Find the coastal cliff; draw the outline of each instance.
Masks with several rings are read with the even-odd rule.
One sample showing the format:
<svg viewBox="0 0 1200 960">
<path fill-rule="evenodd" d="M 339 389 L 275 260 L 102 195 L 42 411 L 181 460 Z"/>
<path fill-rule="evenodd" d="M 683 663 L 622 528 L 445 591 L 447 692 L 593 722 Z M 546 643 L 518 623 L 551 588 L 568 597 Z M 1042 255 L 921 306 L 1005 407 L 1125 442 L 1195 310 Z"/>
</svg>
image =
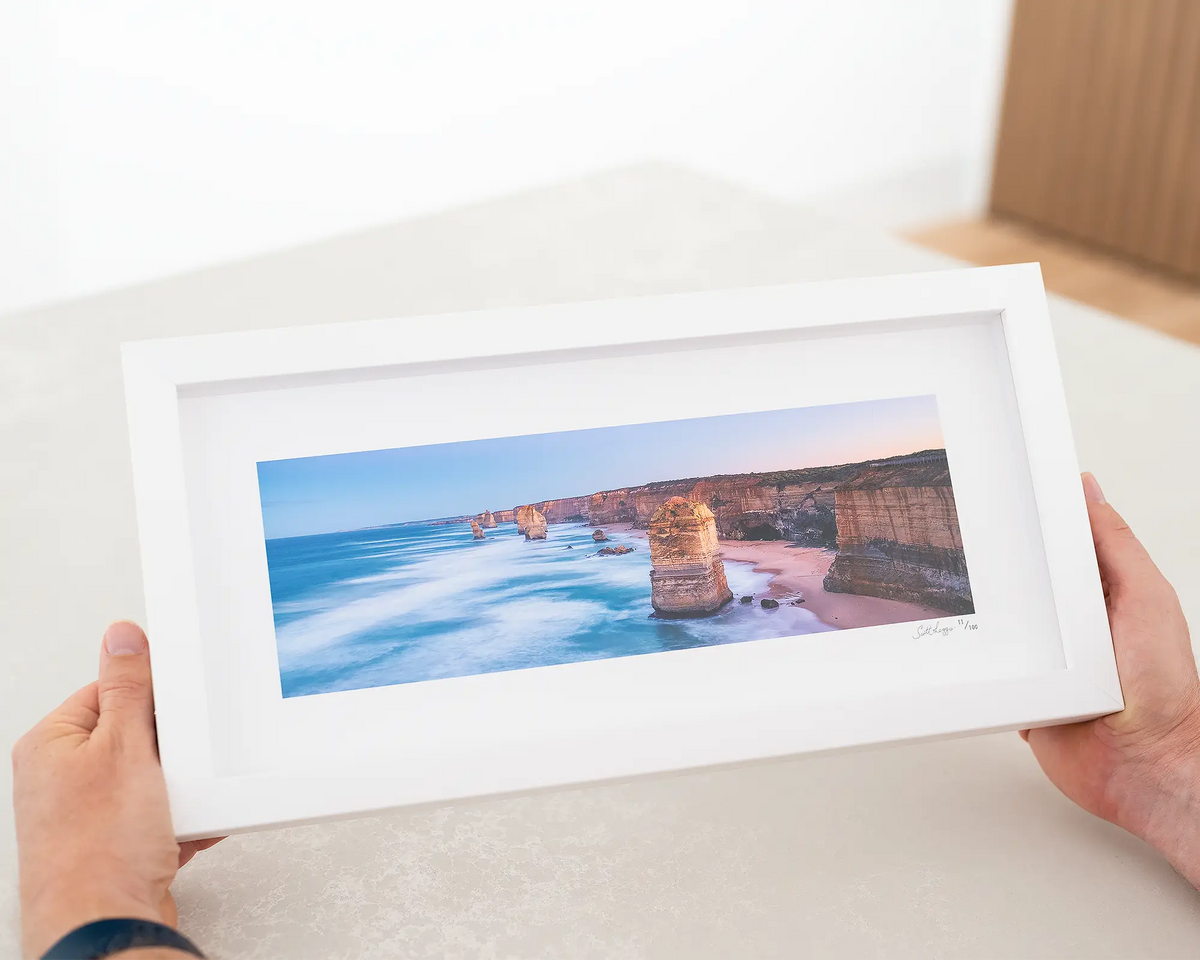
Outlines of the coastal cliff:
<svg viewBox="0 0 1200 960">
<path fill-rule="evenodd" d="M 545 539 L 547 524 L 575 522 L 598 527 L 624 523 L 650 531 L 653 547 L 655 528 L 667 529 L 664 508 L 689 504 L 704 511 L 705 516 L 694 513 L 688 523 L 726 541 L 789 541 L 800 546 L 838 551 L 823 584 L 828 592 L 859 594 L 926 604 L 955 614 L 974 610 L 945 450 L 938 449 L 866 462 L 754 474 L 726 475 L 659 482 L 534 503 L 493 514 L 498 522 L 516 521 L 518 533 L 529 539 Z M 669 612 L 701 609 L 727 589 L 719 559 L 715 573 L 698 541 L 685 549 L 699 557 L 701 581 L 669 583 L 669 573 L 680 569 L 667 546 L 670 539 L 704 538 L 698 533 L 685 534 L 672 528 L 671 537 L 663 541 L 652 577 L 663 615 L 695 616 L 703 614 Z"/>
<path fill-rule="evenodd" d="M 824 588 L 831 592 L 852 593 L 928 604 L 953 613 L 972 613 L 974 608 L 945 450 L 937 450 L 868 466 L 840 485 L 834 493 L 838 552 L 824 580 Z"/>
<path fill-rule="evenodd" d="M 630 494 L 630 489 L 624 489 L 603 491 L 592 494 L 588 499 L 588 520 L 593 526 L 624 522 L 633 522 L 637 517 Z"/>
<path fill-rule="evenodd" d="M 581 522 L 588 522 L 590 497 L 584 496 L 542 501 L 532 505 L 546 518 L 546 523 Z"/>
<path fill-rule="evenodd" d="M 651 554 L 651 602 L 656 615 L 667 618 L 699 617 L 711 614 L 733 599 L 719 555 L 718 535 L 714 515 L 705 504 L 693 502 L 681 497 L 672 497 L 662 504 L 650 519 L 648 535 Z"/>
<path fill-rule="evenodd" d="M 834 519 L 834 490 L 838 482 L 853 474 L 861 464 L 773 474 L 749 474 L 651 483 L 637 487 L 597 492 L 588 499 L 587 521 L 595 526 L 625 522 L 646 530 L 653 516 L 661 506 L 673 497 L 704 503 L 713 513 L 719 537 L 735 540 L 789 540 L 807 546 L 833 547 L 836 542 L 836 525 Z"/>
<path fill-rule="evenodd" d="M 673 496 L 704 504 L 712 511 L 720 538 L 734 540 L 788 540 L 804 546 L 836 548 L 838 533 L 835 517 L 835 492 L 842 484 L 874 464 L 887 464 L 903 458 L 754 474 L 725 475 L 648 483 L 638 486 L 599 491 L 588 496 L 547 500 L 531 504 L 545 516 L 548 523 L 585 522 L 593 526 L 627 523 L 641 529 L 648 529 L 653 515 Z M 500 511 L 495 515 L 501 523 L 513 511 Z"/>
<path fill-rule="evenodd" d="M 788 540 L 807 546 L 832 547 L 836 541 L 836 525 L 834 519 L 834 490 L 838 482 L 853 473 L 857 465 L 850 468 L 834 467 L 774 474 L 755 474 L 706 478 L 647 485 L 630 492 L 634 507 L 631 522 L 638 527 L 647 527 L 655 511 L 673 495 L 704 503 L 712 509 L 719 536 L 734 540 Z"/>
</svg>

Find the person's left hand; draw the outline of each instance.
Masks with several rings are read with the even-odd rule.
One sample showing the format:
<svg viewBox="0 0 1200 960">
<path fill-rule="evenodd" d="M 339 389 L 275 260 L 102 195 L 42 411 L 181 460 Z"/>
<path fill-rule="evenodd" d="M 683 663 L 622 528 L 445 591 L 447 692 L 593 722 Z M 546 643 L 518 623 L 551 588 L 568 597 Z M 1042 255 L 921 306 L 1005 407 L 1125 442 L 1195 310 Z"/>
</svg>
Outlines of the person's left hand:
<svg viewBox="0 0 1200 960">
<path fill-rule="evenodd" d="M 216 839 L 178 844 L 174 837 L 165 784 L 157 753 L 149 651 L 144 632 L 135 624 L 120 621 L 107 628 L 100 659 L 99 679 L 78 691 L 19 740 L 13 750 L 14 804 L 19 855 L 23 947 L 29 956 L 38 956 L 75 927 L 98 919 L 124 917 L 151 920 L 175 927 L 178 915 L 169 889 L 178 869 L 198 851 L 217 843 Z"/>
</svg>

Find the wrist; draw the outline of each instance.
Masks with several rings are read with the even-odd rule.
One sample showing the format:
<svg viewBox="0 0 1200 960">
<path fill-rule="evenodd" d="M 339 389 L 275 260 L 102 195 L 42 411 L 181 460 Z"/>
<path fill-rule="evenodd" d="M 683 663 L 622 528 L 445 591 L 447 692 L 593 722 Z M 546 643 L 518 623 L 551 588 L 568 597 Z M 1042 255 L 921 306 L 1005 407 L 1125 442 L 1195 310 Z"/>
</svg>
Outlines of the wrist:
<svg viewBox="0 0 1200 960">
<path fill-rule="evenodd" d="M 1186 880 L 1200 890 L 1200 713 L 1183 722 L 1150 754 L 1128 764 L 1113 778 L 1110 789 L 1116 812 L 1114 822 L 1156 848 Z"/>
<path fill-rule="evenodd" d="M 196 960 L 192 954 L 164 946 L 165 947 L 137 947 L 112 954 L 105 960 Z"/>
<path fill-rule="evenodd" d="M 22 938 L 26 955 L 37 958 L 67 933 L 83 925 L 97 920 L 113 918 L 130 918 L 161 922 L 160 912 L 141 898 L 130 896 L 117 889 L 86 882 L 75 884 L 69 880 L 41 890 L 22 890 Z"/>
</svg>

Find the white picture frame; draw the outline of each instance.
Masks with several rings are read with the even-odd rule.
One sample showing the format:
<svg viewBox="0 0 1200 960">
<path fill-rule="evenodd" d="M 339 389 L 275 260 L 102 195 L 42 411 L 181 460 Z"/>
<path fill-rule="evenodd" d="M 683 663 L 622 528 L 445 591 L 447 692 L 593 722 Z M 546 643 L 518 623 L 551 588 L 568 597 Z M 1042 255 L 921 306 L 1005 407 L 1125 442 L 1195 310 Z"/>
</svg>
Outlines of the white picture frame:
<svg viewBox="0 0 1200 960">
<path fill-rule="evenodd" d="M 1119 711 L 1123 703 L 1039 268 L 1025 265 L 267 330 L 123 344 L 122 352 L 159 742 L 178 837 L 191 839 L 426 804 L 878 744 L 1071 722 Z M 261 521 L 220 504 L 247 503 L 257 442 L 272 458 L 505 435 L 486 421 L 501 406 L 521 432 L 663 419 L 745 403 L 751 409 L 908 390 L 939 395 L 973 585 L 980 579 L 974 619 L 866 628 L 807 645 L 770 640 L 361 690 L 288 700 L 270 687 L 267 656 L 273 649 Z M 633 381 L 593 408 L 555 401 L 555 370 L 621 373 L 648 358 L 669 368 L 730 359 L 728 397 L 715 389 L 682 406 Z M 815 359 L 809 376 L 759 375 L 758 368 L 792 355 Z M 832 370 L 837 358 L 862 358 L 869 384 Z M 372 398 L 386 395 L 415 416 L 380 418 Z M 473 396 L 471 382 L 501 384 L 488 396 Z M 541 409 L 539 424 L 521 421 L 521 409 Z"/>
</svg>

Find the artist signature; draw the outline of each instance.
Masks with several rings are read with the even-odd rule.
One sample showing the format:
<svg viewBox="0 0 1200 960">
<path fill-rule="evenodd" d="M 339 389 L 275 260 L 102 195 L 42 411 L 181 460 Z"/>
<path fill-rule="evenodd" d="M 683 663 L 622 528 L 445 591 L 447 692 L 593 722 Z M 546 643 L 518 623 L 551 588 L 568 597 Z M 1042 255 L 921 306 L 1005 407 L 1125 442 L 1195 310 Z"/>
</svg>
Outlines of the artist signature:
<svg viewBox="0 0 1200 960">
<path fill-rule="evenodd" d="M 918 625 L 913 635 L 913 639 L 918 639 L 930 636 L 946 636 L 958 631 L 970 632 L 978 630 L 978 624 L 969 618 L 959 618 L 953 621 L 936 620 L 931 624 L 925 623 Z"/>
</svg>

